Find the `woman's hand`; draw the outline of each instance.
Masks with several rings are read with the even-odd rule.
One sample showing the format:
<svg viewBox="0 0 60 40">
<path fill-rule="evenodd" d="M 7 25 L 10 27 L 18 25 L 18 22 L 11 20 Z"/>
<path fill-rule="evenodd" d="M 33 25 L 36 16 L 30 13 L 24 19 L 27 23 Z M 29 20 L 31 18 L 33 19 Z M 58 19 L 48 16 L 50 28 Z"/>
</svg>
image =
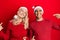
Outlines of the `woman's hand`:
<svg viewBox="0 0 60 40">
<path fill-rule="evenodd" d="M 4 23 L 0 23 L 0 31 L 3 29 L 2 24 Z"/>
<path fill-rule="evenodd" d="M 60 19 L 60 14 L 56 13 L 58 14 L 53 14 L 53 16 L 54 16 L 58 19 Z"/>
</svg>

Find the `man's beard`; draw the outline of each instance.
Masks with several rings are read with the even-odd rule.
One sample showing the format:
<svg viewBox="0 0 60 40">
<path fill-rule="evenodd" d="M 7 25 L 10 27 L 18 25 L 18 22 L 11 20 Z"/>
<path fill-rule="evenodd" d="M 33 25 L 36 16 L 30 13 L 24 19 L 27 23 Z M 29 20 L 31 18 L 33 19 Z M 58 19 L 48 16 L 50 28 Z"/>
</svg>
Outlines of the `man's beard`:
<svg viewBox="0 0 60 40">
<path fill-rule="evenodd" d="M 36 17 L 36 19 L 40 19 L 42 17 Z"/>
</svg>

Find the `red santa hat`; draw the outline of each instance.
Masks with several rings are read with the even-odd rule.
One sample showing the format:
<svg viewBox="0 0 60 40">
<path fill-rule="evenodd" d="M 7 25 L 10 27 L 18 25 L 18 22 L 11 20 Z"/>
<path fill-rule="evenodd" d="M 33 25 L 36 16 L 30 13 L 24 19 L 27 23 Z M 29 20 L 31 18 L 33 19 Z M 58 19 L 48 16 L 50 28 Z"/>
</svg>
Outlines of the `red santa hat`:
<svg viewBox="0 0 60 40">
<path fill-rule="evenodd" d="M 20 7 L 19 10 L 21 9 L 25 12 L 26 11 L 28 11 L 27 7 Z"/>
<path fill-rule="evenodd" d="M 42 13 L 44 13 L 44 11 L 42 7 L 40 6 L 35 6 L 37 7 L 33 6 L 32 8 L 34 9 L 34 12 L 38 9 L 42 10 Z"/>
</svg>

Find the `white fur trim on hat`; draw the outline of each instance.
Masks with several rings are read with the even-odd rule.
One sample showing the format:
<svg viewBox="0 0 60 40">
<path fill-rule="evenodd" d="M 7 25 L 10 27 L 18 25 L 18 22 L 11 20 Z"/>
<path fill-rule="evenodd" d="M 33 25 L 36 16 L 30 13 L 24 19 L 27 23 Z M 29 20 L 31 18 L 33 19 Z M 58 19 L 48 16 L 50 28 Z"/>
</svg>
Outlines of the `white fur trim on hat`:
<svg viewBox="0 0 60 40">
<path fill-rule="evenodd" d="M 20 7 L 19 10 L 22 9 L 24 12 L 27 11 L 29 10 L 25 7 Z"/>
<path fill-rule="evenodd" d="M 40 9 L 42 10 L 42 13 L 44 13 L 44 11 L 42 7 L 40 6 L 36 6 L 34 9 L 34 13 L 35 11 L 35 10 Z"/>
</svg>

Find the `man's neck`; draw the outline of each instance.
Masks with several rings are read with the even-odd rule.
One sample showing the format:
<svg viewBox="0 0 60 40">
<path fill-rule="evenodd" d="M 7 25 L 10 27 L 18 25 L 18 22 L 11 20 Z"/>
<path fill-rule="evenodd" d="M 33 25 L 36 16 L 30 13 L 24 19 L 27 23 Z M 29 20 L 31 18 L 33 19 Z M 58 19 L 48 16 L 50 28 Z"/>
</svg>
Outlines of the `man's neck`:
<svg viewBox="0 0 60 40">
<path fill-rule="evenodd" d="M 37 19 L 37 21 L 41 21 L 45 20 L 41 17 L 42 18 Z"/>
</svg>

